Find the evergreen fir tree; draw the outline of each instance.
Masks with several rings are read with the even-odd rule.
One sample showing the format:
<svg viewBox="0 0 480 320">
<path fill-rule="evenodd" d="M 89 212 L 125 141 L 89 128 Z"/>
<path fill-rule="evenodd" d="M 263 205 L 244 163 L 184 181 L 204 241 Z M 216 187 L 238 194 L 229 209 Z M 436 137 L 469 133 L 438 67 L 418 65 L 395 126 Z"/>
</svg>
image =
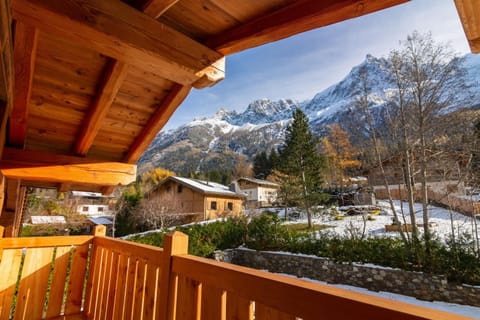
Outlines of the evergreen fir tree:
<svg viewBox="0 0 480 320">
<path fill-rule="evenodd" d="M 322 178 L 323 160 L 317 152 L 316 147 L 316 140 L 310 130 L 307 116 L 299 109 L 295 109 L 293 116 L 293 121 L 287 128 L 284 148 L 280 151 L 280 160 L 281 158 L 280 171 L 285 174 L 298 177 L 297 181 L 300 185 L 302 192 L 300 201 L 307 214 L 309 228 L 312 228 L 312 218 L 311 207 L 319 202 L 321 198 L 321 190 Z"/>
<path fill-rule="evenodd" d="M 263 151 L 254 156 L 254 160 L 253 169 L 255 178 L 260 179 L 265 179 L 271 172 L 271 168 L 269 162 L 269 160 L 265 151 Z"/>
<path fill-rule="evenodd" d="M 277 169 L 280 163 L 280 159 L 278 153 L 274 150 L 276 149 L 272 149 L 268 159 L 270 165 L 271 171 Z"/>
</svg>

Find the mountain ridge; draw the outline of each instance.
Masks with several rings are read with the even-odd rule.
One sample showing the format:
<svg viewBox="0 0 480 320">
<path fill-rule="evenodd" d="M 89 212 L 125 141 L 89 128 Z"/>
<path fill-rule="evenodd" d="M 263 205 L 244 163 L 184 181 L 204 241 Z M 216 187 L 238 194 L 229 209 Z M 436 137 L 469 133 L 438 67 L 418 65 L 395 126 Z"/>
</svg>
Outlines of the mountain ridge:
<svg viewBox="0 0 480 320">
<path fill-rule="evenodd" d="M 308 115 L 313 133 L 319 135 L 325 134 L 325 127 L 336 122 L 344 122 L 352 114 L 356 97 L 360 92 L 360 70 L 368 70 L 368 80 L 371 87 L 368 97 L 371 107 L 379 110 L 385 107 L 389 97 L 394 90 L 387 71 L 389 66 L 386 59 L 367 54 L 364 61 L 355 67 L 340 81 L 315 94 L 312 99 L 300 102 L 293 99 L 282 99 L 275 101 L 266 98 L 254 100 L 241 112 L 220 108 L 214 116 L 195 119 L 177 128 L 159 133 L 139 161 L 139 173 L 154 167 L 160 167 L 180 173 L 203 171 L 221 168 L 229 169 L 234 167 L 242 154 L 251 160 L 256 153 L 277 148 L 283 143 L 285 129 L 291 120 L 293 110 L 300 108 Z M 480 83 L 480 55 L 466 54 L 463 63 L 467 70 L 466 80 L 469 85 L 478 87 Z M 480 93 L 469 94 L 465 98 L 472 103 L 466 108 L 480 105 Z"/>
</svg>

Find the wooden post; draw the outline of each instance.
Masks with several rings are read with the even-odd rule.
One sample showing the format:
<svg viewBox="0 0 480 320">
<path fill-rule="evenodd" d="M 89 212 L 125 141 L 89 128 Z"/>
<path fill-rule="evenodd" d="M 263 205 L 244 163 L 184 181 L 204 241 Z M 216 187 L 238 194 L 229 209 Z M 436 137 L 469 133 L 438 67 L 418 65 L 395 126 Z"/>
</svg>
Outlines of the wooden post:
<svg viewBox="0 0 480 320">
<path fill-rule="evenodd" d="M 98 225 L 94 227 L 94 236 L 106 237 L 106 227 L 103 225 Z"/>
<path fill-rule="evenodd" d="M 161 296 L 157 310 L 156 318 L 161 319 L 175 319 L 176 315 L 176 301 L 177 291 L 178 275 L 174 275 L 171 270 L 172 268 L 172 256 L 177 255 L 184 255 L 188 254 L 188 236 L 180 232 L 176 231 L 175 232 L 167 234 L 164 237 L 163 257 L 161 275 L 159 287 L 159 291 Z"/>
<path fill-rule="evenodd" d="M 0 225 L 0 240 L 3 239 L 4 233 L 4 229 L 5 229 L 4 227 Z M 3 255 L 3 247 L 4 246 L 0 245 L 0 262 L 1 262 Z"/>
</svg>

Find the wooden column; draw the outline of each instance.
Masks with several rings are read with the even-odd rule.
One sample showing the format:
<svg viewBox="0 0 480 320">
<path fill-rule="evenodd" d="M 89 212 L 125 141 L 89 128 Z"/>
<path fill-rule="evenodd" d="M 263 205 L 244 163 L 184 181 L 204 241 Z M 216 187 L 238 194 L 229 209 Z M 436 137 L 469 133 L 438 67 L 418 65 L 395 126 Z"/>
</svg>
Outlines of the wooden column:
<svg viewBox="0 0 480 320">
<path fill-rule="evenodd" d="M 103 225 L 98 225 L 94 227 L 94 236 L 105 237 L 106 235 L 106 227 Z"/>
<path fill-rule="evenodd" d="M 170 319 L 172 320 L 176 318 L 176 305 L 177 307 L 176 299 L 178 287 L 178 275 L 172 274 L 171 270 L 172 262 L 172 256 L 177 255 L 184 255 L 188 254 L 188 236 L 180 232 L 176 231 L 172 233 L 166 234 L 164 238 L 163 251 L 163 257 L 160 282 L 159 287 L 159 291 L 162 295 L 158 304 L 158 308 L 156 311 L 157 318 L 164 319 Z"/>
</svg>

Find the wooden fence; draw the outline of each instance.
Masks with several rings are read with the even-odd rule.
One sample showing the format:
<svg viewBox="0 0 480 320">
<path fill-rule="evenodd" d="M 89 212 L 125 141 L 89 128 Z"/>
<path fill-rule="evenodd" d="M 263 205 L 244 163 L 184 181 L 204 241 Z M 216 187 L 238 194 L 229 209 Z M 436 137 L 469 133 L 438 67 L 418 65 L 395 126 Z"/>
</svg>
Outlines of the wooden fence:
<svg viewBox="0 0 480 320">
<path fill-rule="evenodd" d="M 104 237 L 104 229 L 98 228 L 95 236 L 50 237 L 42 238 L 0 238 L 0 319 L 172 319 L 245 320 L 330 319 L 439 319 L 459 320 L 468 318 L 437 311 L 283 276 L 188 255 L 188 236 L 178 232 L 166 236 L 163 249 Z"/>
</svg>

